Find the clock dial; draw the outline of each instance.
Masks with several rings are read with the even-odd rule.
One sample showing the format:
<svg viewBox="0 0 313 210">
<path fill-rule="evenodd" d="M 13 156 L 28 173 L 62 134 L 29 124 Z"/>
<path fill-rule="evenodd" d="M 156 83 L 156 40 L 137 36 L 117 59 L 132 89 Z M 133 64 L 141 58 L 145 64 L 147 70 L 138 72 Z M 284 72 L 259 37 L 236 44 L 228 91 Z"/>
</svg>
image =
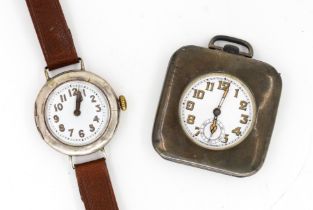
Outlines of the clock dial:
<svg viewBox="0 0 313 210">
<path fill-rule="evenodd" d="M 180 121 L 184 131 L 193 142 L 203 147 L 214 150 L 220 150 L 230 148 L 237 145 L 245 139 L 252 129 L 255 119 L 256 111 L 255 100 L 250 90 L 242 81 L 235 77 L 226 74 L 212 73 L 196 79 L 186 88 L 181 98 L 179 106 L 179 111 Z"/>
<path fill-rule="evenodd" d="M 45 107 L 45 120 L 48 128 L 51 134 L 60 141 L 68 145 L 77 146 L 81 146 L 89 144 L 95 141 L 102 136 L 106 129 L 110 118 L 110 107 L 107 98 L 101 90 L 96 86 L 88 82 L 82 81 L 69 81 L 61 85 L 54 89 L 47 99 Z"/>
</svg>

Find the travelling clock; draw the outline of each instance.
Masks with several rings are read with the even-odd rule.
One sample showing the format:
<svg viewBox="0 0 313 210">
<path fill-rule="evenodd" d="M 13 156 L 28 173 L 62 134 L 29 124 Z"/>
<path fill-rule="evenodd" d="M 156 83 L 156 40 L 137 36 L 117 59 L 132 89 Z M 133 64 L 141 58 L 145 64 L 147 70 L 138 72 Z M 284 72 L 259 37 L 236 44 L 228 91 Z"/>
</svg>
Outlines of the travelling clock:
<svg viewBox="0 0 313 210">
<path fill-rule="evenodd" d="M 178 50 L 171 59 L 160 102 L 153 133 L 153 144 L 157 152 L 163 157 L 170 160 L 235 176 L 245 176 L 252 175 L 262 166 L 267 150 L 274 125 L 282 84 L 280 76 L 274 68 L 265 63 L 252 59 L 253 53 L 252 46 L 247 42 L 236 38 L 225 36 L 216 36 L 210 41 L 209 49 L 193 46 L 184 47 Z"/>
</svg>

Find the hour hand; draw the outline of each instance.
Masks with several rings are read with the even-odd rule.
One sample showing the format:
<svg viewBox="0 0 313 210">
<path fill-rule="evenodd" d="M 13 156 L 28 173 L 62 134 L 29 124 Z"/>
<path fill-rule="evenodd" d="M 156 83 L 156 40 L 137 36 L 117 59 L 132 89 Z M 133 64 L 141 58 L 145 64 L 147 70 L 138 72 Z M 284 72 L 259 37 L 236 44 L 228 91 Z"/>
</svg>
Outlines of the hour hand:
<svg viewBox="0 0 313 210">
<path fill-rule="evenodd" d="M 74 113 L 75 116 L 79 116 L 81 113 L 80 109 L 81 103 L 83 100 L 82 95 L 80 91 L 81 90 L 78 90 L 76 96 L 76 104 L 75 108 Z"/>
<path fill-rule="evenodd" d="M 217 117 L 215 117 L 210 127 L 210 130 L 211 134 L 215 133 L 217 129 Z"/>
</svg>

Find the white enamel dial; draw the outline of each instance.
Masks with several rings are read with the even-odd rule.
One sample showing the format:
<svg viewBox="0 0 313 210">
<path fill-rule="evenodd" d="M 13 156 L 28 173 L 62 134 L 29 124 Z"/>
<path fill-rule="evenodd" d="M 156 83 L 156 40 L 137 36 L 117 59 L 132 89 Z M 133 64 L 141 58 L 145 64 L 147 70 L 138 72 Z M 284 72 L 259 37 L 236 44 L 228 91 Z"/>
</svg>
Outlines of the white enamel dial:
<svg viewBox="0 0 313 210">
<path fill-rule="evenodd" d="M 68 145 L 75 146 L 83 146 L 92 143 L 102 136 L 106 129 L 110 118 L 110 107 L 107 98 L 104 94 L 98 87 L 91 83 L 83 81 L 70 81 L 62 84 L 53 90 L 46 101 L 45 110 L 45 119 L 48 129 L 53 136 L 60 141 Z"/>
<path fill-rule="evenodd" d="M 179 115 L 181 124 L 188 137 L 195 143 L 205 148 L 216 150 L 228 149 L 237 145 L 245 139 L 253 127 L 256 113 L 256 109 L 255 100 L 250 90 L 242 81 L 235 77 L 227 74 L 213 73 L 198 78 L 188 85 L 181 98 L 179 106 Z"/>
</svg>

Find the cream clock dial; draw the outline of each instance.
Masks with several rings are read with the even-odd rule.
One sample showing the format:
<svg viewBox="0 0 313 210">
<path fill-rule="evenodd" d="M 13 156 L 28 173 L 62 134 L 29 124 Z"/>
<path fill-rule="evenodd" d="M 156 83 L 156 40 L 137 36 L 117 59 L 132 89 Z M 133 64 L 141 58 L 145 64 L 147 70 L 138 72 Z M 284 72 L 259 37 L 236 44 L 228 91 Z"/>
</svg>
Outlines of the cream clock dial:
<svg viewBox="0 0 313 210">
<path fill-rule="evenodd" d="M 60 141 L 68 145 L 77 146 L 83 146 L 92 143 L 102 136 L 106 129 L 110 118 L 110 107 L 107 98 L 104 94 L 98 87 L 91 83 L 83 81 L 70 81 L 60 85 L 51 92 L 45 106 L 45 119 L 48 129 L 53 136 Z"/>
<path fill-rule="evenodd" d="M 189 138 L 195 143 L 203 147 L 214 150 L 221 150 L 230 148 L 236 146 L 244 140 L 250 132 L 254 124 L 256 113 L 256 108 L 254 96 L 246 85 L 242 81 L 235 77 L 227 74 L 215 73 L 208 74 L 196 79 L 188 85 L 181 98 L 179 106 L 179 115 L 181 124 L 183 129 Z"/>
</svg>

